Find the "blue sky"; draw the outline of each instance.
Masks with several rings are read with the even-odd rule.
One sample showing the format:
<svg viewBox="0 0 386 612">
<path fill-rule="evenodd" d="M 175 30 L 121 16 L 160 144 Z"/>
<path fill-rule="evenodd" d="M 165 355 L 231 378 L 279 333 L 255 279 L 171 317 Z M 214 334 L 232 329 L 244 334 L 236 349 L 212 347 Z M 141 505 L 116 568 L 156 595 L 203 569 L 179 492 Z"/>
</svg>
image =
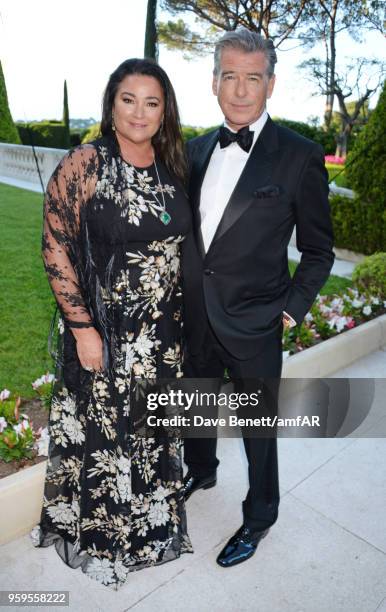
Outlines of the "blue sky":
<svg viewBox="0 0 386 612">
<path fill-rule="evenodd" d="M 143 0 L 69 0 L 65 2 L 54 0 L 0 0 L 0 57 L 5 75 L 11 112 L 15 119 L 61 118 L 62 109 L 63 81 L 67 78 L 71 118 L 100 117 L 101 96 L 109 75 L 121 61 L 130 57 L 142 56 L 147 1 Z M 212 60 L 210 56 L 188 62 L 177 52 L 170 52 L 161 47 L 159 61 L 168 73 L 176 90 L 182 121 L 186 124 L 207 126 L 219 123 L 222 118 L 216 100 L 211 91 Z M 296 67 L 306 56 L 301 48 L 286 52 L 278 51 L 277 77 L 276 86 L 268 107 L 270 115 L 305 121 L 312 116 L 323 116 L 323 98 L 312 96 L 312 88 L 305 75 Z M 344 35 L 337 46 L 343 56 L 375 55 L 386 48 L 381 34 L 371 32 L 360 46 Z M 321 51 L 316 48 L 312 52 L 317 55 Z"/>
</svg>

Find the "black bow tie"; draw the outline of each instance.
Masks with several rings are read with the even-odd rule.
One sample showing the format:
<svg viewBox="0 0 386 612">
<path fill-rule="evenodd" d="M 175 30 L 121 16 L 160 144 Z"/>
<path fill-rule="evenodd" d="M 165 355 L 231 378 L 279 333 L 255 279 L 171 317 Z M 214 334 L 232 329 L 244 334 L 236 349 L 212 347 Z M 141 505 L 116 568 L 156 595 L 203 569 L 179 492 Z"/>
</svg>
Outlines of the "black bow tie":
<svg viewBox="0 0 386 612">
<path fill-rule="evenodd" d="M 250 152 L 249 151 L 252 145 L 254 132 L 250 130 L 248 126 L 243 127 L 237 132 L 233 132 L 226 127 L 221 125 L 219 132 L 219 138 L 220 148 L 224 148 L 233 142 L 237 142 L 240 147 L 246 152 Z"/>
</svg>

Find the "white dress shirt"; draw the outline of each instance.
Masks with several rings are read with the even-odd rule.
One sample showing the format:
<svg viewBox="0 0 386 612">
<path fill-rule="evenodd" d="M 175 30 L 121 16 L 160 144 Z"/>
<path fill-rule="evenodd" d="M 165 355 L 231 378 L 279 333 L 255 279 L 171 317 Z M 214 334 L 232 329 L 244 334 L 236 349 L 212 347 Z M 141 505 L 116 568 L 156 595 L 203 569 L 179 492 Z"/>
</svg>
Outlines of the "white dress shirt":
<svg viewBox="0 0 386 612">
<path fill-rule="evenodd" d="M 253 142 L 249 152 L 245 152 L 235 141 L 221 150 L 219 142 L 214 149 L 202 185 L 200 203 L 201 229 L 205 250 L 208 251 L 211 242 L 224 212 L 225 208 L 236 185 L 247 161 L 255 143 L 268 118 L 268 114 L 265 109 L 262 114 L 254 123 L 249 126 L 250 130 L 254 132 Z M 224 125 L 233 131 L 228 125 L 224 121 Z"/>
<path fill-rule="evenodd" d="M 268 118 L 268 114 L 265 109 L 258 119 L 248 127 L 254 132 L 253 142 L 249 152 L 245 152 L 235 141 L 221 150 L 219 142 L 215 146 L 202 184 L 200 202 L 201 230 L 205 251 L 207 252 L 214 236 L 225 209 L 234 190 L 251 152 Z M 291 326 L 297 325 L 291 316 L 284 312 L 291 320 Z M 234 132 L 228 125 L 225 120 L 224 125 Z"/>
</svg>

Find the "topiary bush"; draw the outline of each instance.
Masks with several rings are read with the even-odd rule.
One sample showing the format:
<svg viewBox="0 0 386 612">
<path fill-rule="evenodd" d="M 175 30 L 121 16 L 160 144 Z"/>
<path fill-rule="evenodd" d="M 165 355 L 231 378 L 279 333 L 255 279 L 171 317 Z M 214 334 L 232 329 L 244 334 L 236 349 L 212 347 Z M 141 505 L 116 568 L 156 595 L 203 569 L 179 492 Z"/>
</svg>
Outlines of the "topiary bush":
<svg viewBox="0 0 386 612">
<path fill-rule="evenodd" d="M 355 268 L 352 275 L 352 279 L 358 289 L 358 290 L 368 292 L 372 295 L 377 296 L 382 299 L 386 299 L 386 252 L 378 252 L 367 257 L 359 264 Z"/>
<path fill-rule="evenodd" d="M 19 144 L 21 143 L 20 137 L 17 129 L 13 121 L 9 107 L 6 86 L 1 64 L 0 61 L 0 142 Z"/>
<path fill-rule="evenodd" d="M 381 205 L 370 205 L 365 202 L 359 196 L 353 199 L 349 199 L 339 195 L 332 195 L 330 198 L 330 206 L 333 225 L 335 246 L 347 249 L 367 255 L 380 251 L 386 251 L 386 213 Z"/>
<path fill-rule="evenodd" d="M 354 145 L 347 158 L 346 172 L 353 190 L 360 196 L 362 200 L 371 204 L 386 209 L 386 81 L 376 107 L 370 116 L 368 122 L 357 136 Z"/>
</svg>

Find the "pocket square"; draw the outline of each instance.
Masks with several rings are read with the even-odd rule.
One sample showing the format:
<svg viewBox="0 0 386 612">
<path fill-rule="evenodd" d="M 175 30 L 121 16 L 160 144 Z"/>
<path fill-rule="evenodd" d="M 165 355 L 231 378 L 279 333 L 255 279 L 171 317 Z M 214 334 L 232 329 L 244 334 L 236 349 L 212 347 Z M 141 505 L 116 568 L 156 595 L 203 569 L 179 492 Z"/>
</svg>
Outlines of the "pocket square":
<svg viewBox="0 0 386 612">
<path fill-rule="evenodd" d="M 254 196 L 258 198 L 266 198 L 278 196 L 282 193 L 282 190 L 280 186 L 276 185 L 267 185 L 257 189 L 254 193 Z"/>
</svg>

